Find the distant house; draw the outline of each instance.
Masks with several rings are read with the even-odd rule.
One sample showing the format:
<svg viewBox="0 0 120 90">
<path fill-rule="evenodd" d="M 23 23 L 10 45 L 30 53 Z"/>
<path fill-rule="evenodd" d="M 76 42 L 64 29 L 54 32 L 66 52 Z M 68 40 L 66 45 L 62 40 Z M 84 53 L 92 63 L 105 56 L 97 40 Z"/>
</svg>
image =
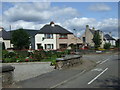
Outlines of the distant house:
<svg viewBox="0 0 120 90">
<path fill-rule="evenodd" d="M 115 46 L 116 39 L 114 39 L 110 34 L 106 34 L 105 33 L 104 38 L 105 43 L 109 43 L 113 46 Z"/>
<path fill-rule="evenodd" d="M 7 30 L 6 32 L 3 27 L 0 27 L 0 43 L 3 44 L 4 44 L 5 48 L 6 49 L 11 47 L 10 44 L 10 34 Z"/>
<path fill-rule="evenodd" d="M 103 32 L 99 30 L 95 30 L 95 28 L 90 29 L 88 24 L 87 26 L 86 24 L 86 29 L 83 35 L 80 37 L 83 42 L 85 46 L 89 46 L 94 47 L 94 43 L 93 40 L 94 34 L 95 32 L 99 32 L 99 33 L 101 37 L 101 43 L 102 41 L 101 47 L 103 47 L 104 43 L 104 36 Z"/>
<path fill-rule="evenodd" d="M 39 49 L 40 45 L 41 47 L 42 45 L 43 49 L 48 50 L 55 50 L 65 48 L 69 48 L 67 47 L 71 44 L 78 44 L 78 46 L 82 44 L 82 41 L 78 38 L 73 35 L 73 33 L 58 25 L 54 25 L 56 24 L 54 22 L 50 22 L 52 23 L 46 25 L 41 28 L 39 32 L 35 35 L 35 49 Z"/>
</svg>

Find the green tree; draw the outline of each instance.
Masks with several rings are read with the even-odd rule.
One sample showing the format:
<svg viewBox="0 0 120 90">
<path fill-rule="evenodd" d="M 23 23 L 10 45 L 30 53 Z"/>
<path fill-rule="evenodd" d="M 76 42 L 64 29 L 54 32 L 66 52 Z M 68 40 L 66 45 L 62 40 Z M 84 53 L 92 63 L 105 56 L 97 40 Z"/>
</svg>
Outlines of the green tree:
<svg viewBox="0 0 120 90">
<path fill-rule="evenodd" d="M 5 50 L 5 44 L 6 43 L 2 42 L 2 50 Z"/>
<path fill-rule="evenodd" d="M 116 47 L 120 48 L 120 39 L 117 39 L 115 43 L 116 43 Z"/>
<path fill-rule="evenodd" d="M 111 45 L 110 43 L 105 43 L 104 45 L 104 49 L 110 49 Z"/>
<path fill-rule="evenodd" d="M 29 34 L 24 30 L 22 28 L 17 30 L 16 30 L 12 32 L 12 36 L 11 41 L 14 47 L 14 48 L 19 49 L 28 49 L 29 48 L 30 40 L 29 42 L 30 37 L 29 39 Z"/>
<path fill-rule="evenodd" d="M 102 42 L 101 41 L 101 37 L 99 33 L 99 31 L 95 31 L 93 38 L 94 45 L 95 49 L 98 49 L 100 46 Z"/>
</svg>

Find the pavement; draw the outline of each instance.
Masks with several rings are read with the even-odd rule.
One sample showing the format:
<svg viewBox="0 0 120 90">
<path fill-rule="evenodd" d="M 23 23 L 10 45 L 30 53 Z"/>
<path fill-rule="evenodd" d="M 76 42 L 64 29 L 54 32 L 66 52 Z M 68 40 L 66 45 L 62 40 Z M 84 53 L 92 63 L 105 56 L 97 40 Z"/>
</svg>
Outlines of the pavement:
<svg viewBox="0 0 120 90">
<path fill-rule="evenodd" d="M 22 63 L 3 63 L 3 65 L 11 65 L 15 67 L 13 80 L 16 82 L 22 81 L 28 79 L 33 78 L 42 74 L 50 72 L 54 70 L 54 68 L 55 67 L 51 66 L 50 65 L 51 62 L 26 62 Z"/>
<path fill-rule="evenodd" d="M 83 58 L 83 64 L 78 66 L 67 69 L 61 70 L 55 70 L 51 72 L 40 75 L 36 77 L 21 81 L 14 84 L 13 85 L 12 87 L 17 88 L 52 88 L 50 89 L 57 88 L 91 88 L 110 87 L 115 88 L 119 86 L 120 81 L 118 75 L 118 65 L 119 61 L 118 56 L 117 54 L 98 54 L 96 55 L 84 55 Z"/>
</svg>

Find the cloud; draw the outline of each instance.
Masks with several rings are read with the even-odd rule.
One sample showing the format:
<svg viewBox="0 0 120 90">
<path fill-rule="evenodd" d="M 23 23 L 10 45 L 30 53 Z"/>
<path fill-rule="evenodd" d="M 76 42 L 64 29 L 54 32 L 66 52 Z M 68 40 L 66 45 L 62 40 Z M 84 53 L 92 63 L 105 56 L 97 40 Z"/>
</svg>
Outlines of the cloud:
<svg viewBox="0 0 120 90">
<path fill-rule="evenodd" d="M 95 18 L 91 18 L 83 17 L 81 18 L 75 18 L 67 20 L 63 23 L 62 22 L 62 26 L 66 27 L 68 30 L 73 31 L 73 29 L 76 29 L 78 34 L 79 35 L 83 34 L 84 30 L 85 32 L 86 25 L 89 25 L 91 29 L 93 27 L 95 27 L 98 31 L 98 29 L 106 33 L 112 32 L 113 36 L 118 36 L 118 20 L 115 18 L 111 18 L 105 19 L 101 21 L 97 21 Z"/>
<path fill-rule="evenodd" d="M 50 21 L 55 21 L 55 24 L 58 24 L 63 27 L 67 29 L 72 32 L 73 32 L 73 29 L 76 29 L 77 31 L 77 35 L 79 36 L 83 34 L 85 30 L 87 24 L 90 25 L 90 28 L 95 27 L 97 29 L 99 29 L 106 33 L 113 32 L 111 33 L 115 36 L 117 36 L 118 32 L 117 29 L 118 31 L 117 25 L 118 27 L 118 20 L 115 18 L 110 18 L 99 21 L 98 21 L 94 18 L 80 17 L 80 13 L 75 9 L 71 7 L 59 7 L 51 6 L 51 4 L 50 2 L 44 3 L 36 2 L 38 3 L 14 3 L 14 6 L 3 12 L 3 27 L 8 30 L 9 30 L 9 25 L 12 25 L 12 29 L 17 29 L 23 27 L 21 28 L 30 29 L 34 29 L 38 30 L 46 24 L 50 23 Z M 99 9 L 100 11 L 105 11 L 105 7 L 104 10 L 103 9 Z M 98 7 L 96 7 L 97 11 L 98 9 Z M 99 6 L 100 8 L 102 7 L 100 6 Z M 106 10 L 108 10 L 107 8 Z"/>
<path fill-rule="evenodd" d="M 109 6 L 103 3 L 101 4 L 95 4 L 90 6 L 89 9 L 89 10 L 94 11 L 110 11 L 111 9 Z"/>
<path fill-rule="evenodd" d="M 14 6 L 5 11 L 3 14 L 4 17 L 3 18 L 10 22 L 14 22 L 20 20 L 22 20 L 30 22 L 32 21 L 39 22 L 43 23 L 47 21 L 54 20 L 55 18 L 58 19 L 62 17 L 64 17 L 64 19 L 69 17 L 77 16 L 78 14 L 77 10 L 71 7 L 59 8 L 61 7 L 52 7 L 50 2 L 45 2 L 39 3 L 41 2 L 34 3 L 34 2 L 32 3 L 14 3 Z"/>
</svg>

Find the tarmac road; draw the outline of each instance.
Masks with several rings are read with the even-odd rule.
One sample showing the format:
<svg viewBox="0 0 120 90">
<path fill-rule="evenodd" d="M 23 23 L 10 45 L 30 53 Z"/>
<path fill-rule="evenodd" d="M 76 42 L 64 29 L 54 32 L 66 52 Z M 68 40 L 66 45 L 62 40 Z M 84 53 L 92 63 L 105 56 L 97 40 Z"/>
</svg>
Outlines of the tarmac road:
<svg viewBox="0 0 120 90">
<path fill-rule="evenodd" d="M 118 86 L 119 83 L 120 85 L 120 79 L 118 77 L 118 55 L 106 55 L 108 56 L 104 57 L 105 59 L 101 61 L 99 65 L 93 69 L 87 72 L 82 75 L 79 76 L 75 79 L 65 83 L 61 85 L 57 86 L 57 88 L 99 88 L 97 87 L 101 88 L 100 87 L 104 88 L 102 87 L 117 88 Z"/>
<path fill-rule="evenodd" d="M 118 55 L 116 54 L 111 54 L 113 55 L 106 54 L 108 55 L 86 55 L 82 58 L 95 61 L 98 65 L 92 69 L 88 71 L 89 70 L 83 69 L 83 70 L 79 67 L 78 67 L 75 69 L 57 70 L 50 72 L 46 74 L 44 74 L 34 78 L 22 81 L 16 84 L 20 88 L 89 88 L 106 87 L 110 87 L 114 88 L 119 86 L 120 81 L 118 77 L 118 60 L 119 62 Z"/>
</svg>

